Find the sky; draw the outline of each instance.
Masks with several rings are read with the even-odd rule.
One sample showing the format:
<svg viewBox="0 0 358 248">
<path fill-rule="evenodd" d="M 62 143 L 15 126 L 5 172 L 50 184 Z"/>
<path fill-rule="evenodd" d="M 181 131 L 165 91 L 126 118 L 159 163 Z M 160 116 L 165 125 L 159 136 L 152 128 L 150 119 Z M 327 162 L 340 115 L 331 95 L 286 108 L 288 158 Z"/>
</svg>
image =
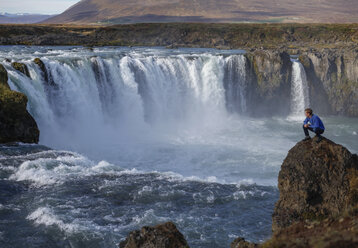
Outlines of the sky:
<svg viewBox="0 0 358 248">
<path fill-rule="evenodd" d="M 27 13 L 50 14 L 57 14 L 61 13 L 68 8 L 80 0 L 0 0 L 0 12 L 17 13 Z"/>
</svg>

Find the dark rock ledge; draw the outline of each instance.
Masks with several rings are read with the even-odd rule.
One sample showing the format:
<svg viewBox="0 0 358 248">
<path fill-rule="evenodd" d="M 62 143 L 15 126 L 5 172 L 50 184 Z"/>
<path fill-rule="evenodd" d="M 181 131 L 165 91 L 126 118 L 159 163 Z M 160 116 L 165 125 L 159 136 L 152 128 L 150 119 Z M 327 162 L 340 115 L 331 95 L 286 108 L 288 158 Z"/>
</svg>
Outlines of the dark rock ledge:
<svg viewBox="0 0 358 248">
<path fill-rule="evenodd" d="M 6 70 L 3 65 L 0 64 L 0 143 L 18 142 L 31 143 L 38 143 L 39 139 L 39 130 L 37 125 L 35 121 L 26 109 L 28 100 L 26 96 L 20 92 L 12 91 L 7 83 L 8 79 L 8 75 Z M 23 70 L 24 75 L 28 71 L 26 65 L 25 67 L 20 64 L 16 64 L 16 66 L 19 66 L 19 70 Z"/>
<path fill-rule="evenodd" d="M 299 142 L 290 150 L 281 167 L 278 180 L 278 185 L 280 192 L 280 197 L 275 207 L 273 217 L 273 237 L 262 244 L 256 244 L 248 242 L 243 238 L 238 238 L 232 242 L 231 248 L 307 248 L 312 247 L 323 248 L 351 248 L 358 247 L 358 156 L 349 152 L 346 148 L 325 138 L 318 144 L 315 139 Z M 178 231 L 173 223 L 167 223 L 153 227 L 144 227 L 139 231 L 131 232 L 125 241 L 120 244 L 120 248 L 161 248 L 188 247 L 183 235 Z"/>
</svg>

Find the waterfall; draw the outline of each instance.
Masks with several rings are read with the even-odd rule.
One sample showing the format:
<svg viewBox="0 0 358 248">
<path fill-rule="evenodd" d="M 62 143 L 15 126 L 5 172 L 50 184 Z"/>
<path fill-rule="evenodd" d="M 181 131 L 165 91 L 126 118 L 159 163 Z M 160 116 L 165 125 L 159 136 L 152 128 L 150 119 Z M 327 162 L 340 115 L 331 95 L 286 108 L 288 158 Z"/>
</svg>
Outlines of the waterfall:
<svg viewBox="0 0 358 248">
<path fill-rule="evenodd" d="M 12 89 L 22 92 L 27 95 L 29 100 L 28 109 L 37 121 L 41 132 L 40 137 L 40 142 L 49 146 L 63 148 L 62 144 L 67 144 L 74 140 L 78 140 L 82 143 L 117 141 L 124 140 L 127 136 L 148 134 L 153 129 L 178 129 L 194 127 L 202 128 L 224 122 L 226 117 L 232 112 L 242 113 L 246 111 L 246 97 L 245 58 L 242 54 L 225 55 L 204 53 L 194 54 L 149 54 L 134 52 L 124 53 L 101 53 L 80 55 L 68 53 L 64 53 L 57 56 L 50 56 L 46 54 L 40 57 L 46 68 L 46 73 L 42 72 L 39 66 L 33 62 L 34 57 L 29 58 L 23 57 L 20 62 L 25 63 L 29 69 L 30 78 L 13 69 L 9 63 L 4 63 L 9 75 L 9 84 Z"/>
<path fill-rule="evenodd" d="M 306 74 L 303 65 L 297 60 L 292 59 L 292 69 L 291 92 L 291 109 L 290 118 L 294 118 L 296 117 L 300 119 L 302 119 L 304 109 L 310 106 L 309 94 L 308 85 L 306 77 Z"/>
<path fill-rule="evenodd" d="M 226 99 L 227 107 L 228 111 L 232 112 L 245 113 L 247 110 L 246 95 L 247 89 L 247 85 L 248 81 L 246 77 L 246 60 L 244 56 L 229 56 L 227 60 L 225 71 L 225 80 L 224 80 L 226 88 Z"/>
</svg>

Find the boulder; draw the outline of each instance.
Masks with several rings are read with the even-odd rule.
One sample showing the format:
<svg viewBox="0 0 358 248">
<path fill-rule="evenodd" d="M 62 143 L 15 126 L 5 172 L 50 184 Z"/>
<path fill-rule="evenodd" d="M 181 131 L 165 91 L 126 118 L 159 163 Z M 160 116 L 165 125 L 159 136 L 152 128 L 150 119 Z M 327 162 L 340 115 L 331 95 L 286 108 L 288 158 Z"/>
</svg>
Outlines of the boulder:
<svg viewBox="0 0 358 248">
<path fill-rule="evenodd" d="M 352 154 L 344 147 L 329 140 L 324 138 L 320 143 L 316 143 L 314 139 L 297 143 L 289 152 L 282 165 L 278 180 L 278 187 L 280 191 L 280 198 L 276 204 L 273 216 L 273 222 L 272 229 L 275 232 L 282 228 L 287 227 L 296 221 L 309 220 L 321 220 L 330 217 L 338 216 L 358 203 L 358 156 Z"/>
<path fill-rule="evenodd" d="M 166 223 L 162 224 L 152 227 L 147 226 L 143 227 L 139 230 L 132 231 L 128 236 L 125 241 L 121 242 L 119 246 L 121 248 L 188 248 L 189 246 L 186 241 L 184 237 L 178 230 L 175 225 L 171 221 Z"/>
<path fill-rule="evenodd" d="M 280 197 L 274 209 L 272 226 L 273 236 L 263 244 L 252 244 L 241 238 L 235 240 L 232 244 L 231 248 L 249 248 L 253 247 L 272 248 L 316 248 L 320 247 L 329 248 L 347 248 L 358 247 L 358 156 L 349 152 L 346 148 L 325 138 L 320 143 L 316 143 L 316 138 L 310 140 L 298 142 L 289 152 L 282 165 L 278 180 L 278 185 L 280 192 Z"/>
<path fill-rule="evenodd" d="M 259 246 L 256 244 L 248 242 L 243 238 L 240 237 L 236 239 L 231 243 L 230 248 L 256 248 Z"/>
</svg>

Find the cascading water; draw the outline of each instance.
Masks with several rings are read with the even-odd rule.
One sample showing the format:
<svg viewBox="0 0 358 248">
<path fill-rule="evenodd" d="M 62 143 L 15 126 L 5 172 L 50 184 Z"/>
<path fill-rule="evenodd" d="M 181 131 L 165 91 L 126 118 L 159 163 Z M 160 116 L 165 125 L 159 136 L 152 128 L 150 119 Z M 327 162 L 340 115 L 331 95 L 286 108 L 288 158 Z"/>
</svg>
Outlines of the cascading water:
<svg viewBox="0 0 358 248">
<path fill-rule="evenodd" d="M 245 113 L 247 110 L 246 96 L 248 79 L 246 75 L 246 60 L 244 56 L 232 56 L 227 62 L 225 69 L 225 76 L 224 83 L 226 91 L 226 103 L 228 111 L 232 112 Z"/>
<path fill-rule="evenodd" d="M 291 92 L 291 109 L 290 118 L 302 119 L 302 114 L 303 116 L 304 109 L 310 106 L 309 95 L 308 82 L 307 84 L 306 74 L 303 66 L 298 60 L 292 59 L 292 69 Z"/>
<path fill-rule="evenodd" d="M 22 60 L 28 67 L 31 75 L 31 79 L 11 68 L 10 64 L 6 65 L 10 78 L 9 84 L 14 89 L 25 93 L 29 99 L 29 111 L 35 118 L 40 127 L 41 133 L 41 143 L 56 147 L 68 147 L 64 144 L 80 142 L 78 146 L 92 142 L 118 140 L 131 133 L 147 133 L 149 126 L 160 129 L 183 125 L 187 127 L 212 125 L 224 120 L 227 114 L 226 104 L 231 112 L 245 112 L 246 108 L 245 97 L 245 59 L 243 55 L 228 55 L 196 54 L 163 56 L 132 53 L 80 57 L 72 56 L 57 57 L 53 56 L 45 56 L 41 58 L 46 67 L 46 73 L 41 72 L 40 68 L 30 60 Z"/>
<path fill-rule="evenodd" d="M 115 247 L 134 229 L 167 221 L 173 221 L 189 242 L 190 247 L 207 248 L 229 247 L 231 241 L 238 236 L 260 243 L 271 235 L 271 215 L 278 196 L 277 175 L 288 148 L 294 145 L 301 135 L 296 123 L 277 118 L 251 118 L 241 114 L 250 109 L 246 101 L 249 81 L 246 74 L 246 60 L 241 51 L 227 51 L 188 49 L 171 50 L 158 48 L 96 48 L 92 50 L 81 48 L 15 47 L 0 47 L 0 61 L 8 70 L 10 87 L 26 94 L 29 100 L 28 110 L 35 117 L 40 129 L 40 143 L 49 146 L 54 150 L 41 146 L 21 144 L 17 146 L 0 145 L 0 210 L 2 220 L 0 224 L 0 247 L 22 247 L 25 243 L 30 247 Z M 294 62 L 293 98 L 292 113 L 297 114 L 308 101 L 302 69 L 298 62 Z M 31 78 L 13 69 L 7 58 L 24 63 L 28 66 Z M 44 73 L 33 60 L 39 56 L 47 69 Z M 349 124 L 349 141 L 356 126 Z M 346 125 L 340 132 L 345 133 Z M 334 128 L 339 131 L 340 125 Z"/>
</svg>

